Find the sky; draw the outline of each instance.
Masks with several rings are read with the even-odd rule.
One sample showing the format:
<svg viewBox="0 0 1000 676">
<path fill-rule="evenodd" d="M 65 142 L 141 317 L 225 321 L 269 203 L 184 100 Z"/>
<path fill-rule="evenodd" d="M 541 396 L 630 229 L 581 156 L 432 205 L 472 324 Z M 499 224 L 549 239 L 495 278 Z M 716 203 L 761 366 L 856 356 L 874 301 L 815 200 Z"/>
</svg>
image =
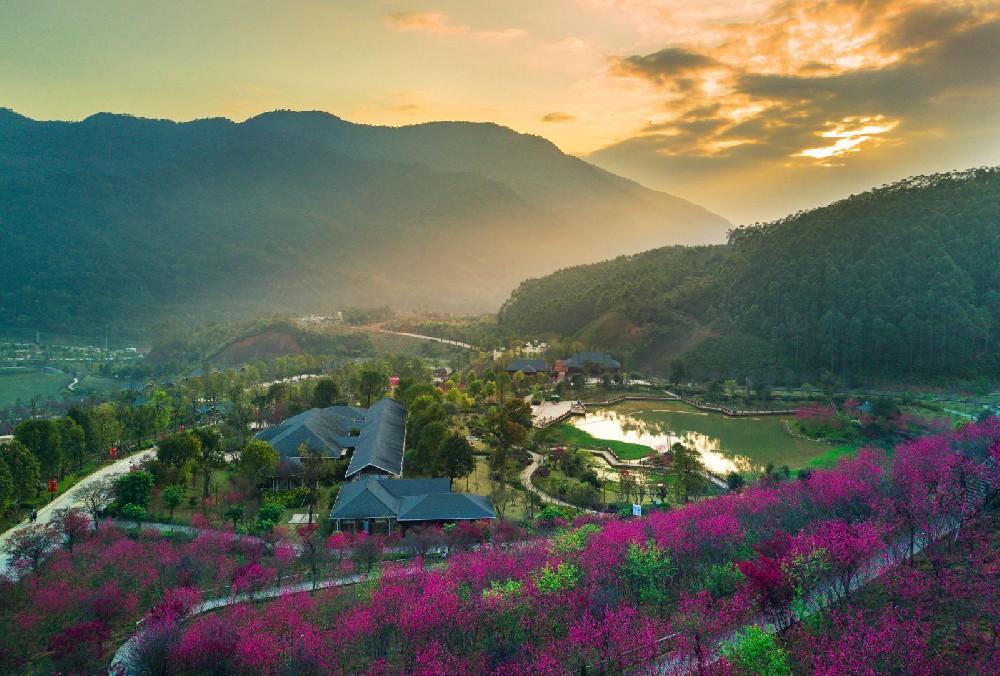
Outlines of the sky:
<svg viewBox="0 0 1000 676">
<path fill-rule="evenodd" d="M 438 120 L 488 121 L 547 138 L 563 150 L 651 187 L 694 201 L 738 224 L 773 219 L 915 174 L 1000 164 L 1000 0 L 463 0 L 162 0 L 0 0 L 0 105 L 36 119 L 79 120 L 100 111 L 181 120 L 223 116 L 237 121 L 274 109 L 323 110 L 353 122 L 396 126 Z"/>
</svg>

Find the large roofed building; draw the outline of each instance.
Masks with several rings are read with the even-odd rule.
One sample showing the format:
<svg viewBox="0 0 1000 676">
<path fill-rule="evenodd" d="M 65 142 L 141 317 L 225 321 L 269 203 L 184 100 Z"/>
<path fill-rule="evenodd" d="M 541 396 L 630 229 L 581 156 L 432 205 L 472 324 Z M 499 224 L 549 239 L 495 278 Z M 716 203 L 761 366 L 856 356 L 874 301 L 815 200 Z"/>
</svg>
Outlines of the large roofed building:
<svg viewBox="0 0 1000 676">
<path fill-rule="evenodd" d="M 578 352 L 562 363 L 569 372 L 575 372 L 593 368 L 606 371 L 617 371 L 621 369 L 621 363 L 613 358 L 610 354 L 605 353 L 587 352 Z"/>
<path fill-rule="evenodd" d="M 367 409 L 358 407 L 338 406 L 310 410 L 286 420 L 282 424 L 266 428 L 257 434 L 256 438 L 267 442 L 279 453 L 282 462 L 300 463 L 302 445 L 329 458 L 337 459 L 352 455 L 346 477 L 356 479 L 366 475 L 401 476 L 405 438 L 406 411 L 400 403 L 390 399 L 382 399 Z"/>
<path fill-rule="evenodd" d="M 468 494 L 452 493 L 449 479 L 386 479 L 370 476 L 358 481 L 346 484 L 340 490 L 329 517 L 338 531 L 345 526 L 367 530 L 381 523 L 389 533 L 396 527 L 428 522 L 436 523 L 495 518 L 495 513 L 486 497 Z"/>
</svg>

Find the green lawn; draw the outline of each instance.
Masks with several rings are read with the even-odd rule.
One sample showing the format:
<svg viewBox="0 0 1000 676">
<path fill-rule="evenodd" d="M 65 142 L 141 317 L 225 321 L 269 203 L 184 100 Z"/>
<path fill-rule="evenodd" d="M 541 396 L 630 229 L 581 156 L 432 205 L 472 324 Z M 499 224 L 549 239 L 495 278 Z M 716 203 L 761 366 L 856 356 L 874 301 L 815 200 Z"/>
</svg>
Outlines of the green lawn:
<svg viewBox="0 0 1000 676">
<path fill-rule="evenodd" d="M 19 400 L 26 405 L 32 397 L 38 396 L 43 401 L 52 398 L 58 399 L 62 390 L 73 381 L 70 375 L 48 374 L 38 370 L 5 368 L 0 370 L 0 406 L 7 406 L 15 404 Z"/>
<path fill-rule="evenodd" d="M 556 445 L 574 445 L 591 449 L 609 448 L 622 460 L 640 459 L 651 453 L 655 452 L 652 448 L 640 444 L 595 438 L 588 433 L 576 427 L 566 424 L 559 424 L 551 427 L 552 433 L 549 443 Z"/>
<path fill-rule="evenodd" d="M 835 467 L 840 458 L 846 455 L 851 455 L 857 452 L 857 446 L 849 444 L 834 446 L 828 451 L 820 455 L 809 460 L 808 465 L 814 468 L 827 469 Z"/>
</svg>

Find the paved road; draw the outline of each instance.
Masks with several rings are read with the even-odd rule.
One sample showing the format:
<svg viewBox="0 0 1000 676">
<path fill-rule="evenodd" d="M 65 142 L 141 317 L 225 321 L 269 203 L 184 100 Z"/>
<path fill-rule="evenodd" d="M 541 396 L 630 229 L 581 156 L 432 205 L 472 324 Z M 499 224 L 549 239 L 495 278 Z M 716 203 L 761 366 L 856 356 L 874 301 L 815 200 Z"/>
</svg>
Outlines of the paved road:
<svg viewBox="0 0 1000 676">
<path fill-rule="evenodd" d="M 155 453 L 155 448 L 149 448 L 115 462 L 84 478 L 69 490 L 38 511 L 37 525 L 50 522 L 54 515 L 55 511 L 63 508 L 84 507 L 78 496 L 81 488 L 108 477 L 120 475 L 128 472 L 131 465 L 152 457 Z M 11 529 L 0 535 L 0 550 L 2 550 L 8 540 L 19 530 L 29 526 L 28 522 L 24 521 Z M 0 555 L 0 574 L 5 573 L 9 566 L 9 557 Z"/>
<path fill-rule="evenodd" d="M 395 331 L 379 328 L 374 328 L 373 330 L 384 333 L 431 341 L 458 347 L 470 350 L 477 350 L 477 348 L 467 343 L 437 337 L 411 333 Z"/>
</svg>

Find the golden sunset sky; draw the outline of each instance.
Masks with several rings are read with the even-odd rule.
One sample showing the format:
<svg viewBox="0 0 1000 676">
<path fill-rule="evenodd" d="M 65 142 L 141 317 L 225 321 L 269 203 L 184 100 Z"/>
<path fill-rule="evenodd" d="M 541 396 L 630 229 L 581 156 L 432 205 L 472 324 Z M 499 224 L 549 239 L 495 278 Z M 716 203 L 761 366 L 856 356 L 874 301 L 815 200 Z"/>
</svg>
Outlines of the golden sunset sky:
<svg viewBox="0 0 1000 676">
<path fill-rule="evenodd" d="M 273 109 L 323 110 L 357 123 L 400 125 L 437 120 L 489 121 L 548 138 L 562 149 L 643 184 L 695 201 L 738 224 L 774 218 L 913 174 L 1000 164 L 1000 0 L 825 0 L 566 0 L 438 1 L 284 0 L 280 2 L 207 0 L 45 1 L 0 1 L 0 105 L 37 119 L 78 120 L 100 111 L 182 120 L 221 116 L 239 120 Z"/>
</svg>

